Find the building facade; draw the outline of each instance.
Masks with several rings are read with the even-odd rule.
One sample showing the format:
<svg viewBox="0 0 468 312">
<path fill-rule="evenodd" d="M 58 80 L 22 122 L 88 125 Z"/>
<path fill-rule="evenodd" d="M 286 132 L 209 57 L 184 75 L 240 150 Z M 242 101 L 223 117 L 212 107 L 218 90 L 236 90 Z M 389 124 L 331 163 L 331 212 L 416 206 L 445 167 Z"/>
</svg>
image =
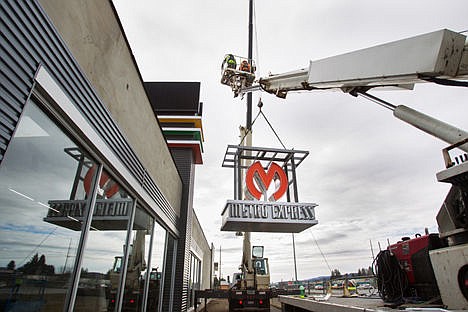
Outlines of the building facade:
<svg viewBox="0 0 468 312">
<path fill-rule="evenodd" d="M 39 0 L 23 1 L 0 1 L 0 204 L 0 306 L 3 311 L 91 311 L 186 311 L 191 305 L 191 290 L 211 282 L 212 253 L 193 211 L 193 177 L 196 163 L 201 163 L 201 154 L 189 144 L 167 141 L 158 120 L 112 2 L 107 0 L 77 1 Z"/>
</svg>

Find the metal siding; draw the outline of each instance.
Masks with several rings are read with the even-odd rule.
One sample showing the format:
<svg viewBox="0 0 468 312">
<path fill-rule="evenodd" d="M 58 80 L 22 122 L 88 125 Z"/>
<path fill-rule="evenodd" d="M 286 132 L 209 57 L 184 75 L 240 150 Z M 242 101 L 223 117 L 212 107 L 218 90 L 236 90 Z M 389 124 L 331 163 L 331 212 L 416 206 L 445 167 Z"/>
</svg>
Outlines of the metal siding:
<svg viewBox="0 0 468 312">
<path fill-rule="evenodd" d="M 161 311 L 164 312 L 173 312 L 168 310 L 171 304 L 170 301 L 172 289 L 171 289 L 173 277 L 172 274 L 174 262 L 173 264 L 175 240 L 172 235 L 168 235 L 167 244 L 165 251 L 165 255 L 164 274 L 163 295 Z"/>
<path fill-rule="evenodd" d="M 35 72 L 40 64 L 46 67 L 77 108 L 105 141 L 115 154 L 142 185 L 143 187 L 158 204 L 175 227 L 178 223 L 178 217 L 153 180 L 146 173 L 144 167 L 126 140 L 105 106 L 101 101 L 58 33 L 37 1 L 17 1 L 8 0 L 0 2 L 0 44 L 1 49 L 0 63 L 0 161 L 2 160 L 33 84 Z"/>
<path fill-rule="evenodd" d="M 157 187 L 155 183 L 152 179 L 144 179 L 143 182 L 143 189 L 150 194 L 150 195 L 159 205 L 159 206 L 173 224 L 176 225 L 178 224 L 178 218 L 176 214 L 174 213 L 173 209 L 170 205 L 165 199 L 162 194 Z M 147 176 L 145 173 L 145 177 Z"/>
<path fill-rule="evenodd" d="M 188 299 L 190 271 L 190 247 L 192 231 L 191 227 L 193 214 L 193 193 L 194 171 L 194 157 L 191 149 L 181 148 L 172 148 L 171 152 L 183 182 L 183 195 L 181 205 L 181 213 L 179 226 L 180 236 L 177 252 L 176 274 L 175 276 L 176 280 L 174 292 L 174 311 L 187 311 L 189 304 Z"/>
<path fill-rule="evenodd" d="M 9 143 L 11 139 L 33 84 L 33 76 L 38 63 L 31 56 L 27 51 L 18 36 L 21 37 L 15 30 L 21 26 L 18 20 L 14 21 L 12 17 L 13 13 L 10 8 L 6 7 L 7 3 L 2 1 L 0 8 L 0 45 L 1 49 L 0 58 L 0 164 L 3 159 Z"/>
</svg>

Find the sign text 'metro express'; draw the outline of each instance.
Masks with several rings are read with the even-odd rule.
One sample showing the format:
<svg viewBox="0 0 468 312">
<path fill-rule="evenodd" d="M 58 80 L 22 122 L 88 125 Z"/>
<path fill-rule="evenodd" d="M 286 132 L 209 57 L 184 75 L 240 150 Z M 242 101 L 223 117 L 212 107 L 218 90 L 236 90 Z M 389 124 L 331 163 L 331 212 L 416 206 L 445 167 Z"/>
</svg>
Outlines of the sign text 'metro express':
<svg viewBox="0 0 468 312">
<path fill-rule="evenodd" d="M 228 201 L 227 204 L 228 213 L 230 218 L 249 219 L 265 219 L 296 220 L 315 220 L 315 214 L 314 210 L 315 204 L 295 203 L 282 203 L 242 201 Z"/>
</svg>

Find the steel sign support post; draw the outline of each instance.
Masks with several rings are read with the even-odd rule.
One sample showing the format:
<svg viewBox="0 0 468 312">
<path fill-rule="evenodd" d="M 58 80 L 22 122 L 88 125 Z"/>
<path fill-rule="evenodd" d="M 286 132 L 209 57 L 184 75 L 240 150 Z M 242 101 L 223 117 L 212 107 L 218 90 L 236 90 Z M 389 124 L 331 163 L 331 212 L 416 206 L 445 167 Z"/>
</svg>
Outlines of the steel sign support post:
<svg viewBox="0 0 468 312">
<path fill-rule="evenodd" d="M 297 189 L 296 172 L 296 168 L 295 161 L 294 157 L 292 157 L 291 162 L 291 170 L 292 172 L 293 184 L 294 200 L 296 203 L 299 202 Z M 297 281 L 297 266 L 296 259 L 295 242 L 294 233 L 292 233 L 293 253 L 294 263 L 295 281 Z"/>
<path fill-rule="evenodd" d="M 283 166 L 283 169 L 285 173 L 287 178 L 288 184 L 286 195 L 287 202 L 291 201 L 290 200 L 290 186 L 291 184 L 289 178 L 289 172 L 287 163 L 286 162 Z"/>
<path fill-rule="evenodd" d="M 234 170 L 235 184 L 234 189 L 235 187 L 234 198 L 237 199 L 241 199 L 241 195 L 242 189 L 240 180 L 241 178 L 241 160 L 239 156 L 236 152 L 236 155 L 234 161 Z"/>
<path fill-rule="evenodd" d="M 294 233 L 292 233 L 293 250 L 294 264 L 295 279 L 296 283 L 298 279 L 297 278 L 297 272 L 296 257 L 295 246 L 295 242 Z"/>
<path fill-rule="evenodd" d="M 296 176 L 296 165 L 294 159 L 294 157 L 291 161 L 291 166 L 293 182 L 294 200 L 294 202 L 299 202 L 298 196 Z"/>
</svg>

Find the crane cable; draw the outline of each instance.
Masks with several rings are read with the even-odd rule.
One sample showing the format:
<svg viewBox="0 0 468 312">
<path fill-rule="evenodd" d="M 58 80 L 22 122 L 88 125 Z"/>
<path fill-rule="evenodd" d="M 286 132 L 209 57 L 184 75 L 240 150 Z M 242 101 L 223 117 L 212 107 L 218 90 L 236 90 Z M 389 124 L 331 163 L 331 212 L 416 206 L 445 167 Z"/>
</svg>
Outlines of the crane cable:
<svg viewBox="0 0 468 312">
<path fill-rule="evenodd" d="M 314 240 L 317 247 L 325 262 L 330 272 L 332 272 L 332 270 L 327 260 L 327 259 L 319 246 L 319 245 L 315 237 L 312 232 L 309 232 Z"/>
<path fill-rule="evenodd" d="M 255 64 L 256 68 L 256 71 L 258 71 L 260 62 L 259 63 L 258 40 L 257 28 L 256 17 L 256 10 L 255 1 L 253 1 L 253 18 L 255 42 L 255 46 L 256 60 Z"/>
<path fill-rule="evenodd" d="M 34 249 L 23 259 L 19 265 L 21 265 L 38 250 L 39 246 L 40 248 L 44 242 L 56 231 L 58 227 L 56 225 L 43 239 L 38 245 L 36 245 Z"/>
<path fill-rule="evenodd" d="M 256 70 L 258 73 L 260 65 L 259 59 L 258 38 L 256 16 L 256 5 L 254 0 L 253 2 L 253 18 L 255 42 L 255 46 L 256 60 L 255 64 Z M 263 103 L 260 96 L 259 99 L 257 106 L 259 107 L 259 111 L 258 113 L 252 122 L 251 126 L 252 128 L 255 123 L 255 122 L 260 115 L 262 115 L 265 120 L 270 128 L 273 132 L 283 148 L 283 149 L 287 149 L 280 138 L 279 137 L 277 133 L 262 110 L 263 104 Z M 250 130 L 248 128 L 241 140 L 240 144 L 241 146 L 244 140 Z"/>
<path fill-rule="evenodd" d="M 251 127 L 253 127 L 253 126 L 260 115 L 264 116 L 263 117 L 278 140 L 283 148 L 284 149 L 286 150 L 287 148 L 285 146 L 277 133 L 262 110 L 263 104 L 263 103 L 261 100 L 261 98 L 259 98 L 259 101 L 257 105 L 259 107 L 259 111 L 253 121 Z M 240 144 L 241 146 L 244 140 L 247 135 L 251 130 L 247 129 L 247 130 L 242 138 Z"/>
</svg>

